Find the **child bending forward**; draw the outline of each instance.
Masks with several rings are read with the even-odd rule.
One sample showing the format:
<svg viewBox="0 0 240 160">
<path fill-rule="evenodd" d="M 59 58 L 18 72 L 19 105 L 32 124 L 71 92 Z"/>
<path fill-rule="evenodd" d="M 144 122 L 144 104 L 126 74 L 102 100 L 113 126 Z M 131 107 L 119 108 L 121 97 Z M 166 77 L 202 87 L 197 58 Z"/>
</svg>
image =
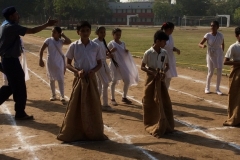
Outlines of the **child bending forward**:
<svg viewBox="0 0 240 160">
<path fill-rule="evenodd" d="M 165 79 L 165 74 L 169 68 L 168 65 L 168 59 L 166 50 L 162 49 L 166 44 L 166 41 L 170 38 L 162 31 L 160 30 L 155 33 L 154 38 L 154 45 L 150 49 L 146 51 L 143 57 L 141 68 L 146 73 L 145 90 L 144 89 L 143 106 L 144 116 L 143 118 L 146 131 L 155 137 L 160 138 L 164 134 L 168 132 L 172 132 L 174 129 L 174 123 L 171 100 L 169 96 L 167 86 L 166 88 L 164 77 Z"/>
<path fill-rule="evenodd" d="M 104 134 L 101 105 L 99 94 L 97 86 L 97 82 L 95 74 L 102 66 L 102 59 L 99 45 L 88 39 L 91 32 L 91 25 L 87 21 L 83 21 L 80 25 L 77 26 L 77 32 L 81 38 L 70 45 L 66 55 L 67 59 L 67 68 L 73 72 L 74 72 L 75 76 L 72 93 L 69 102 L 67 109 L 60 132 L 57 138 L 62 141 L 67 142 L 77 141 L 98 140 L 104 140 L 107 138 Z M 72 66 L 72 60 L 74 60 L 74 66 Z"/>
</svg>

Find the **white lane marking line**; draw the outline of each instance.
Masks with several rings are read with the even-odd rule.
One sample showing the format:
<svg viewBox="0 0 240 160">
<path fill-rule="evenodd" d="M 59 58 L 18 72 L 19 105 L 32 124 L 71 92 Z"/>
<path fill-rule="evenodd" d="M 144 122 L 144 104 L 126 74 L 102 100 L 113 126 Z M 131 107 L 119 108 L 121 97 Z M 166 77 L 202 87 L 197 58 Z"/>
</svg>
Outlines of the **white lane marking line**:
<svg viewBox="0 0 240 160">
<path fill-rule="evenodd" d="M 146 151 L 146 150 L 141 147 L 133 145 L 131 141 L 131 137 L 130 136 L 126 137 L 122 136 L 115 131 L 112 127 L 105 126 L 106 130 L 115 134 L 116 137 L 117 135 L 117 138 L 122 139 L 123 139 L 126 141 L 124 142 L 130 145 L 134 148 L 140 151 L 148 157 L 149 159 L 154 160 L 159 160 L 153 156 Z"/>
<path fill-rule="evenodd" d="M 218 106 L 224 109 L 227 109 L 228 107 L 228 106 L 220 104 L 221 103 L 217 103 L 211 100 L 207 100 L 207 99 L 196 96 L 189 93 L 188 93 L 174 89 L 170 87 L 169 90 L 170 90 L 183 94 L 193 98 L 201 100 L 216 106 Z"/>
<path fill-rule="evenodd" d="M 182 75 L 178 75 L 178 77 L 183 79 L 190 80 L 191 80 L 198 83 L 205 84 L 206 84 L 206 81 L 198 80 L 191 77 Z M 228 90 L 229 88 L 226 86 L 221 85 L 220 88 Z M 213 86 L 213 87 L 217 85 L 215 84 L 210 85 Z"/>
<path fill-rule="evenodd" d="M 20 130 L 20 129 L 19 125 L 18 127 L 15 121 L 11 115 L 11 113 L 8 108 L 6 104 L 2 104 L 0 108 L 1 108 L 2 113 L 4 113 L 9 116 L 7 118 L 9 122 L 14 129 L 16 133 L 17 134 L 15 134 L 18 140 L 20 141 L 21 145 L 22 146 L 28 150 L 30 155 L 31 155 L 34 160 L 38 160 L 38 158 L 37 158 L 31 145 L 30 145 L 24 140 L 24 136 L 22 134 Z"/>
<path fill-rule="evenodd" d="M 233 127 L 223 126 L 225 127 L 217 127 L 202 129 L 204 131 L 216 131 L 223 130 L 232 129 L 236 129 Z M 198 132 L 196 131 L 198 130 L 192 129 L 194 130 L 183 131 L 186 133 Z"/>
<path fill-rule="evenodd" d="M 232 142 L 228 142 L 223 139 L 212 134 L 206 132 L 202 129 L 201 128 L 203 127 L 197 126 L 196 125 L 189 123 L 191 122 L 184 121 L 174 118 L 175 121 L 180 123 L 184 125 L 197 131 L 198 132 L 200 132 L 209 137 L 213 139 L 217 140 L 222 143 L 227 144 L 230 146 L 234 147 L 235 149 L 240 150 L 240 145 L 236 144 L 238 143 Z M 128 98 L 142 105 L 142 102 L 139 101 L 135 99 L 128 96 Z M 123 94 L 119 91 L 115 91 L 117 92 L 121 94 Z"/>
<path fill-rule="evenodd" d="M 206 81 L 199 80 L 192 77 L 187 76 L 183 75 L 178 75 L 178 77 L 184 79 L 196 82 L 197 83 L 206 84 Z M 222 85 L 221 84 L 220 88 L 228 90 L 229 88 L 229 87 Z M 213 84 L 210 85 L 213 87 L 215 87 L 217 85 L 213 83 Z M 135 65 L 140 68 L 142 66 L 139 65 Z"/>
<path fill-rule="evenodd" d="M 140 151 L 144 154 L 149 158 L 152 160 L 158 160 L 150 154 L 145 150 L 142 148 L 138 146 L 136 146 L 132 144 L 132 146 L 136 149 Z M 120 135 L 121 134 L 116 133 L 118 132 L 112 128 L 105 125 L 103 126 L 109 131 L 110 131 L 122 139 L 127 142 L 130 142 L 130 140 L 125 137 Z M 51 85 L 45 80 L 37 74 L 28 68 L 28 70 L 43 82 L 49 86 Z M 69 97 L 65 96 L 65 98 L 69 100 Z M 55 90 L 58 92 L 59 92 L 59 90 Z"/>
</svg>

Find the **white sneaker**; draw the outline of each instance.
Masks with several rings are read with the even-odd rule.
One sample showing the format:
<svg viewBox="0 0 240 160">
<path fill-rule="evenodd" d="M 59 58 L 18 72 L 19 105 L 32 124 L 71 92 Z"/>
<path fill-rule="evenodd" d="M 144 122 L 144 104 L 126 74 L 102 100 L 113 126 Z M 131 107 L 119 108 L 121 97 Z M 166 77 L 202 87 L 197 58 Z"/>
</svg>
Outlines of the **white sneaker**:
<svg viewBox="0 0 240 160">
<path fill-rule="evenodd" d="M 116 101 L 114 100 L 116 99 L 112 100 L 111 99 L 111 103 L 113 106 L 117 106 L 118 105 Z"/>
<path fill-rule="evenodd" d="M 55 101 L 56 100 L 56 96 L 54 94 L 50 99 L 50 101 Z"/>
<path fill-rule="evenodd" d="M 60 100 L 61 102 L 65 102 L 66 101 L 64 97 L 60 97 Z"/>
<path fill-rule="evenodd" d="M 210 94 L 210 93 L 209 89 L 205 89 L 205 94 Z"/>
<path fill-rule="evenodd" d="M 215 92 L 219 95 L 223 95 L 223 93 L 219 90 L 218 90 Z"/>
</svg>

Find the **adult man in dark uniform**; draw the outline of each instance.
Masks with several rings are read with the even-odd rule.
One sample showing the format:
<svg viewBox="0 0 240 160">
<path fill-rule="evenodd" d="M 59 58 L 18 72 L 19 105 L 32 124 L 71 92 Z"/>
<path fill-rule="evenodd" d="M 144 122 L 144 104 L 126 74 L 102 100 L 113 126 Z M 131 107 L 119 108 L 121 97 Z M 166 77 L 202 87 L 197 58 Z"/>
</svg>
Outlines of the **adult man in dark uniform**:
<svg viewBox="0 0 240 160">
<path fill-rule="evenodd" d="M 26 114 L 25 110 L 27 95 L 24 72 L 21 66 L 20 62 L 18 58 L 21 55 L 22 51 L 20 39 L 20 36 L 24 36 L 26 34 L 34 34 L 41 31 L 49 26 L 53 26 L 58 21 L 49 19 L 45 24 L 33 28 L 29 28 L 23 27 L 18 24 L 20 17 L 18 13 L 15 8 L 16 7 L 11 6 L 6 8 L 2 12 L 2 14 L 6 20 L 3 23 L 0 28 L 0 53 L 2 64 L 0 62 L 0 71 L 4 72 L 7 77 L 9 84 L 8 86 L 2 86 L 0 89 L 0 105 L 3 103 L 13 94 L 13 98 L 15 102 L 15 112 L 16 110 L 15 119 L 18 120 L 32 120 L 34 116 L 30 116 Z"/>
</svg>

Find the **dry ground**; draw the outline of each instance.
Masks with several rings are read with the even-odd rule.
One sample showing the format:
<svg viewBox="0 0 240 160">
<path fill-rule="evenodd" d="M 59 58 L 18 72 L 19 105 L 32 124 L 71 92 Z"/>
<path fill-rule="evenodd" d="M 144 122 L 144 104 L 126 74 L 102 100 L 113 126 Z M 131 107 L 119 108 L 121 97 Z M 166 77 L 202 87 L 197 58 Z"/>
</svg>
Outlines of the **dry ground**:
<svg viewBox="0 0 240 160">
<path fill-rule="evenodd" d="M 11 159 L 15 160 L 20 159 L 41 159 L 39 160 L 60 159 L 72 160 L 79 159 L 149 159 L 153 160 L 160 159 L 184 159 L 188 160 L 195 159 L 218 159 L 227 160 L 240 159 L 240 128 L 224 127 L 222 125 L 227 116 L 227 106 L 228 78 L 223 76 L 221 90 L 226 94 L 220 97 L 214 93 L 208 95 L 204 94 L 205 81 L 206 73 L 186 69 L 178 68 L 179 77 L 173 79 L 169 93 L 171 97 L 174 113 L 176 133 L 167 135 L 160 139 L 154 138 L 144 131 L 142 119 L 142 113 L 141 101 L 143 94 L 144 78 L 145 76 L 143 72 L 139 70 L 141 80 L 138 86 L 131 87 L 128 94 L 134 102 L 133 105 L 126 105 L 121 103 L 121 90 L 122 84 L 118 85 L 116 99 L 120 105 L 115 107 L 116 113 L 103 113 L 103 118 L 105 126 L 105 134 L 109 137 L 110 141 L 100 142 L 80 142 L 69 144 L 63 144 L 55 138 L 58 133 L 62 122 L 66 107 L 58 101 L 54 102 L 49 102 L 50 94 L 50 90 L 46 73 L 46 69 L 38 67 L 38 54 L 39 48 L 42 44 L 44 39 L 38 37 L 26 36 L 24 38 L 29 70 L 31 78 L 27 83 L 28 97 L 26 112 L 34 115 L 35 120 L 26 122 L 15 122 L 13 118 L 14 114 L 12 98 L 0 107 L 0 160 Z M 66 96 L 70 97 L 72 80 L 74 76 L 68 71 L 65 76 L 65 90 Z M 140 65 L 141 59 L 135 59 L 135 62 Z M 213 84 L 212 91 L 216 88 Z M 212 81 L 215 83 L 215 76 Z M 64 51 L 68 48 L 64 46 Z"/>
</svg>

